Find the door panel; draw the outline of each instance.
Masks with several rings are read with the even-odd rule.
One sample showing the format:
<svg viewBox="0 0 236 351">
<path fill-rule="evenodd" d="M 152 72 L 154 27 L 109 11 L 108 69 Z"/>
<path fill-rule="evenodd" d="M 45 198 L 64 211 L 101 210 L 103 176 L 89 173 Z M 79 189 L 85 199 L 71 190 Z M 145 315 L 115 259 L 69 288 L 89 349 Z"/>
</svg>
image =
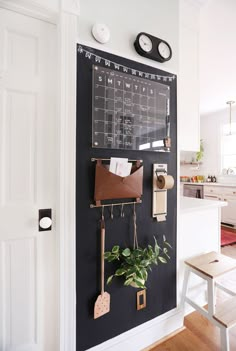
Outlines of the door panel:
<svg viewBox="0 0 236 351">
<path fill-rule="evenodd" d="M 37 74 L 38 70 L 38 58 L 37 54 L 38 48 L 38 41 L 37 34 L 32 34 L 27 32 L 22 32 L 19 30 L 15 31 L 14 29 L 6 29 L 5 35 L 6 39 L 7 51 L 7 56 L 6 60 L 7 66 L 7 70 L 14 74 L 14 70 L 18 74 L 20 68 L 24 72 L 33 75 Z M 23 55 L 22 53 L 27 53 L 27 55 Z"/>
<path fill-rule="evenodd" d="M 3 248 L 5 256 L 5 260 L 4 265 L 5 269 L 6 285 L 5 289 L 6 297 L 6 306 L 11 306 L 11 308 L 6 308 L 6 338 L 8 341 L 8 345 L 13 349 L 25 344 L 33 345 L 37 345 L 36 324 L 36 284 L 34 271 L 36 267 L 36 242 L 35 238 L 30 238 L 28 239 L 6 241 Z M 20 323 L 21 319 L 23 319 L 24 323 Z"/>
<path fill-rule="evenodd" d="M 18 203 L 31 205 L 35 204 L 34 180 L 36 176 L 35 161 L 36 138 L 35 137 L 36 126 L 37 106 L 36 96 L 31 92 L 8 91 L 5 98 L 6 104 L 6 119 L 4 135 L 5 133 L 5 179 L 4 184 L 5 192 L 5 205 Z"/>
<path fill-rule="evenodd" d="M 56 155 L 57 145 L 57 125 L 55 116 L 56 86 L 55 80 L 56 56 L 56 28 L 52 25 L 11 11 L 0 9 L 0 163 L 0 314 L 0 351 L 58 351 L 57 331 L 58 327 L 58 306 L 57 285 L 58 263 L 56 247 L 55 215 L 57 176 L 57 159 Z M 39 208 L 53 208 L 53 224 L 52 231 L 38 232 L 38 212 Z"/>
</svg>

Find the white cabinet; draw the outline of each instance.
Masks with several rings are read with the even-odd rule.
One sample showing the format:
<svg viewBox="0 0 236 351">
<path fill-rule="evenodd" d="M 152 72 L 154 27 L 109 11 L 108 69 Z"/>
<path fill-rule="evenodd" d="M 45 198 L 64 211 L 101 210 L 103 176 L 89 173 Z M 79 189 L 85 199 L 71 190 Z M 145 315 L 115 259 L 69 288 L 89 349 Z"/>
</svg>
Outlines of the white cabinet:
<svg viewBox="0 0 236 351">
<path fill-rule="evenodd" d="M 228 196 L 226 196 L 221 200 L 227 201 L 228 205 L 228 206 L 222 208 L 221 221 L 221 222 L 233 225 L 236 225 L 236 196 L 232 197 Z"/>
<path fill-rule="evenodd" d="M 222 193 L 221 187 L 215 186 L 205 185 L 204 188 L 204 199 L 212 200 L 221 201 Z"/>
<path fill-rule="evenodd" d="M 179 35 L 180 39 L 179 44 L 179 65 L 178 88 L 178 120 L 179 126 L 178 130 L 179 150 L 188 151 L 198 151 L 200 146 L 200 126 L 199 103 L 199 17 L 200 9 L 197 2 L 186 0 L 180 0 L 180 22 Z"/>
<path fill-rule="evenodd" d="M 236 187 L 231 187 L 212 185 L 205 185 L 204 188 L 204 199 L 226 201 L 228 205 L 226 207 L 222 207 L 221 214 L 221 222 L 226 224 L 235 225 L 236 227 Z"/>
</svg>

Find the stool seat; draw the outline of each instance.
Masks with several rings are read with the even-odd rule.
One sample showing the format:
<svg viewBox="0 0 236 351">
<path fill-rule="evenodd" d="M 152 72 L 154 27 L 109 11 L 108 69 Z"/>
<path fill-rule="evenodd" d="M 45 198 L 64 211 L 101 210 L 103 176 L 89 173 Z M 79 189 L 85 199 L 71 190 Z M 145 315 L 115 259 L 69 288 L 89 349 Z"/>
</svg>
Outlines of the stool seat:
<svg viewBox="0 0 236 351">
<path fill-rule="evenodd" d="M 198 256 L 194 257 L 185 261 L 185 264 L 191 267 L 205 275 L 211 278 L 215 278 L 220 276 L 232 270 L 236 269 L 236 260 L 224 255 L 220 254 L 216 252 L 211 252 Z"/>
<path fill-rule="evenodd" d="M 182 302 L 181 303 L 184 309 L 185 301 L 210 321 L 220 328 L 221 338 L 221 351 L 230 351 L 229 338 L 229 329 L 236 325 L 236 293 L 221 284 L 218 278 L 233 270 L 236 270 L 236 260 L 216 252 L 211 252 L 185 260 L 185 271 L 183 285 Z M 188 283 L 190 274 L 194 274 L 206 281 L 207 285 L 208 308 L 206 309 L 201 306 L 191 298 L 188 295 Z M 220 289 L 233 297 L 224 302 L 224 304 L 218 307 L 216 304 L 216 288 Z"/>
<path fill-rule="evenodd" d="M 232 297 L 226 301 L 221 305 L 216 307 L 216 311 L 213 317 L 216 320 L 220 323 L 227 328 L 230 328 L 236 325 L 236 297 Z"/>
</svg>

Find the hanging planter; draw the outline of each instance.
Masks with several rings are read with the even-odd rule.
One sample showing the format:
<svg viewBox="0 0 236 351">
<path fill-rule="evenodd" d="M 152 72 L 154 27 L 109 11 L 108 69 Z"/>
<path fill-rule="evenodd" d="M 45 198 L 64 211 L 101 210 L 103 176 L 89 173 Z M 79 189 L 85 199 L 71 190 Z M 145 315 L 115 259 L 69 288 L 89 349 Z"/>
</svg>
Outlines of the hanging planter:
<svg viewBox="0 0 236 351">
<path fill-rule="evenodd" d="M 200 143 L 200 148 L 198 152 L 196 154 L 196 162 L 199 163 L 202 159 L 204 155 L 204 150 L 203 141 L 201 138 Z"/>
<path fill-rule="evenodd" d="M 153 265 L 166 264 L 170 258 L 167 249 L 171 247 L 164 237 L 163 245 L 163 249 L 159 246 L 155 237 L 154 238 L 154 246 L 149 245 L 144 248 L 139 247 L 131 249 L 127 248 L 122 249 L 117 245 L 113 246 L 112 250 L 109 252 L 105 252 L 104 258 L 109 262 L 113 262 L 115 261 L 119 262 L 119 266 L 115 271 L 113 275 L 108 277 L 107 284 L 111 283 L 114 277 L 120 277 L 124 279 L 124 286 L 131 286 L 135 288 L 146 288 L 146 282 L 148 278 L 148 271 L 151 271 Z"/>
<path fill-rule="evenodd" d="M 136 218 L 135 205 L 134 206 L 134 212 L 133 216 L 134 224 L 134 238 L 133 249 L 128 248 L 121 248 L 117 245 L 113 246 L 112 251 L 105 252 L 104 259 L 109 262 L 113 262 L 117 261 L 119 264 L 114 273 L 107 280 L 107 284 L 110 284 L 113 280 L 114 277 L 121 277 L 124 281 L 124 286 L 131 286 L 135 288 L 141 288 L 146 289 L 146 282 L 148 278 L 148 272 L 152 270 L 152 266 L 160 264 L 166 264 L 170 258 L 168 251 L 171 246 L 166 240 L 165 236 L 163 236 L 163 247 L 161 248 L 158 244 L 156 239 L 154 236 L 154 245 L 149 245 L 144 248 L 139 247 L 138 243 L 136 222 Z"/>
</svg>

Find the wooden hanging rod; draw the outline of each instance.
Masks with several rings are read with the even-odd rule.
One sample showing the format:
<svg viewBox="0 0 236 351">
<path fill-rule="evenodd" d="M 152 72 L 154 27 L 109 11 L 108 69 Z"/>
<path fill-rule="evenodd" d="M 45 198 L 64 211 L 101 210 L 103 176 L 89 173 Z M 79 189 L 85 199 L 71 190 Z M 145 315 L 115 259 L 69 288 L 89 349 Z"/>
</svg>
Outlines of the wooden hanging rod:
<svg viewBox="0 0 236 351">
<path fill-rule="evenodd" d="M 100 160 L 103 161 L 110 161 L 110 157 L 109 159 L 105 158 L 91 158 L 91 160 L 92 162 Z M 142 160 L 137 159 L 139 160 L 134 160 L 130 159 L 132 160 L 127 160 L 133 162 L 139 161 L 141 163 L 144 161 Z"/>
<path fill-rule="evenodd" d="M 98 205 L 90 204 L 90 208 L 96 208 L 116 206 L 121 206 L 135 204 L 141 204 L 142 202 L 142 200 L 138 201 L 137 203 L 137 201 L 131 202 L 118 203 L 112 204 L 114 203 L 108 204 L 104 204 Z"/>
</svg>

